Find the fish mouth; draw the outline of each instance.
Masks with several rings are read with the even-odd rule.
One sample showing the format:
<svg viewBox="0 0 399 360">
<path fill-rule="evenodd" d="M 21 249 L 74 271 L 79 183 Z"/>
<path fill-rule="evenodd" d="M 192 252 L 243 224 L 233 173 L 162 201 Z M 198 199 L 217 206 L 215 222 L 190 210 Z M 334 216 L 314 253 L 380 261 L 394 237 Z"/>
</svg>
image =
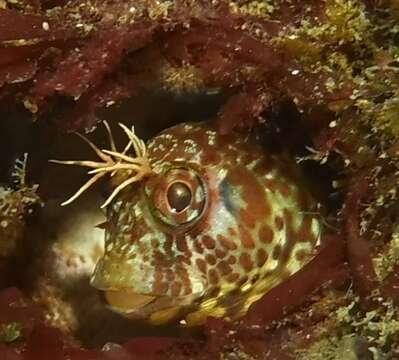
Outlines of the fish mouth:
<svg viewBox="0 0 399 360">
<path fill-rule="evenodd" d="M 134 320 L 143 320 L 148 323 L 154 325 L 162 325 L 173 320 L 178 320 L 178 315 L 181 314 L 183 309 L 190 303 L 190 299 L 186 297 L 172 297 L 163 295 L 143 294 L 137 293 L 127 290 L 102 290 L 103 296 L 110 309 L 124 317 Z"/>
<path fill-rule="evenodd" d="M 172 296 L 171 294 L 159 293 L 154 292 L 152 282 L 148 281 L 148 277 L 155 276 L 151 273 L 151 269 L 138 264 L 137 266 L 126 266 L 120 262 L 101 259 L 97 264 L 90 281 L 91 286 L 100 291 L 109 309 L 124 317 L 135 320 L 143 320 L 155 324 L 162 324 L 171 321 L 181 315 L 186 310 L 192 307 L 198 298 L 202 295 L 204 286 L 200 280 L 197 281 L 197 287 L 195 292 L 178 296 Z"/>
<path fill-rule="evenodd" d="M 136 312 L 157 299 L 156 296 L 147 295 L 126 291 L 121 291 L 109 290 L 103 292 L 104 297 L 106 301 L 113 310 L 122 314 L 127 314 L 131 313 Z"/>
</svg>

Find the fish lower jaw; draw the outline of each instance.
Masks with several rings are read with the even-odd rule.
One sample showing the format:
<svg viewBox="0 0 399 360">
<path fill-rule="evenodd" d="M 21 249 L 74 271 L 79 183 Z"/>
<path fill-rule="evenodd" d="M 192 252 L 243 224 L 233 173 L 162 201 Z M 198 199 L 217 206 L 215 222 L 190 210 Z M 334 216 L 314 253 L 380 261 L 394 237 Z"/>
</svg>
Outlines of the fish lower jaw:
<svg viewBox="0 0 399 360">
<path fill-rule="evenodd" d="M 138 310 L 156 299 L 156 296 L 142 294 L 129 291 L 121 290 L 104 290 L 103 293 L 106 301 L 110 306 L 114 310 L 122 314 L 127 313 Z"/>
<path fill-rule="evenodd" d="M 105 299 L 110 309 L 124 317 L 134 320 L 141 320 L 153 325 L 162 325 L 170 322 L 174 320 L 178 320 L 179 316 L 184 314 L 187 307 L 192 301 L 192 297 L 172 297 L 163 295 L 145 294 L 136 293 L 129 290 L 105 290 L 103 293 Z"/>
</svg>

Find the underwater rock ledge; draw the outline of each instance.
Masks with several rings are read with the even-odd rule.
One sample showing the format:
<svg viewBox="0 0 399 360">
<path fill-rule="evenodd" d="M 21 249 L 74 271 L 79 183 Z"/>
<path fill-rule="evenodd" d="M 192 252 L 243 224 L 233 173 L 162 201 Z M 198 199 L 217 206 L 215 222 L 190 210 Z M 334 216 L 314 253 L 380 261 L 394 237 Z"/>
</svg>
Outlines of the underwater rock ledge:
<svg viewBox="0 0 399 360">
<path fill-rule="evenodd" d="M 141 336 L 119 345 L 110 342 L 100 350 L 84 349 L 79 340 L 50 324 L 45 310 L 28 297 L 20 275 L 27 250 L 41 245 L 29 243 L 25 228 L 34 204 L 46 203 L 45 189 L 24 183 L 5 183 L 0 192 L 0 359 L 210 359 L 399 359 L 399 208 L 398 204 L 399 162 L 399 7 L 394 0 L 256 1 L 132 0 L 126 1 L 40 0 L 18 1 L 0 0 L 0 113 L 10 123 L 20 121 L 19 114 L 41 126 L 50 128 L 62 137 L 66 132 L 91 130 L 99 124 L 101 111 L 115 108 L 125 100 L 162 90 L 179 97 L 203 93 L 221 93 L 225 100 L 214 118 L 222 134 L 241 131 L 244 137 L 251 129 L 260 127 L 270 141 L 300 163 L 311 164 L 309 178 L 319 171 L 329 184 L 322 184 L 326 228 L 331 229 L 320 252 L 305 268 L 267 294 L 250 308 L 246 317 L 235 322 L 211 319 L 194 336 Z M 1 142 L 7 144 L 5 133 L 0 133 Z M 51 134 L 41 145 L 51 144 Z"/>
</svg>

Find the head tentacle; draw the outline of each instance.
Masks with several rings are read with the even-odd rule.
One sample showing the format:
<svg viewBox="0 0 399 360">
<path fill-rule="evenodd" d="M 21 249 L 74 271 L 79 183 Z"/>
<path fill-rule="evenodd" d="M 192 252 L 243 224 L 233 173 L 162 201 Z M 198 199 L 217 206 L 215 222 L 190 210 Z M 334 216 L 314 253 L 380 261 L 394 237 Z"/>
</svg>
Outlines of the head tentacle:
<svg viewBox="0 0 399 360">
<path fill-rule="evenodd" d="M 109 125 L 106 121 L 102 121 L 105 127 L 108 135 L 111 150 L 104 149 L 100 149 L 86 137 L 79 133 L 75 133 L 90 146 L 102 161 L 102 162 L 80 160 L 69 160 L 65 161 L 57 160 L 48 160 L 51 162 L 59 164 L 81 166 L 90 168 L 87 174 L 94 175 L 84 185 L 79 188 L 77 192 L 61 204 L 63 206 L 70 204 L 106 174 L 110 174 L 112 178 L 116 173 L 126 172 L 124 179 L 114 190 L 111 194 L 101 206 L 102 209 L 107 206 L 125 187 L 150 175 L 152 172 L 149 160 L 148 161 L 146 146 L 143 140 L 139 139 L 134 131 L 134 127 L 130 130 L 123 124 L 119 123 L 119 126 L 123 129 L 129 140 L 122 152 L 118 152 L 116 148 L 114 139 Z M 127 151 L 133 146 L 136 157 L 126 155 Z"/>
</svg>

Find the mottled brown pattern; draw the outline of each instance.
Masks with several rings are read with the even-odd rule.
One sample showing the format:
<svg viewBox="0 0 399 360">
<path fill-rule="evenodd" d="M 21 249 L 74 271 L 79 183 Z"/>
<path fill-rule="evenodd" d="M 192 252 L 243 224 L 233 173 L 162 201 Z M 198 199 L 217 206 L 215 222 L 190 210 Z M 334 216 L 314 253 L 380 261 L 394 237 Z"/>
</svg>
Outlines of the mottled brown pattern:
<svg viewBox="0 0 399 360">
<path fill-rule="evenodd" d="M 187 253 L 189 252 L 189 250 L 186 239 L 185 238 L 183 235 L 178 235 L 175 240 L 176 242 L 177 248 L 180 252 Z"/>
<path fill-rule="evenodd" d="M 296 243 L 297 235 L 297 234 L 293 227 L 293 217 L 291 212 L 285 209 L 284 210 L 284 218 L 286 226 L 285 232 L 286 234 L 286 243 L 280 255 L 280 260 L 283 264 L 289 261 L 289 260 L 292 255 L 292 250 Z"/>
<path fill-rule="evenodd" d="M 169 282 L 173 282 L 173 281 L 175 278 L 175 274 L 171 269 L 167 269 L 165 275 L 166 273 L 166 280 Z"/>
<path fill-rule="evenodd" d="M 222 235 L 218 235 L 217 237 L 217 241 L 227 250 L 233 250 L 237 249 L 237 245 L 227 238 Z"/>
<path fill-rule="evenodd" d="M 211 255 L 209 255 L 209 254 L 205 256 L 205 259 L 208 264 L 213 266 L 214 265 L 216 264 L 216 260 L 215 256 Z"/>
<path fill-rule="evenodd" d="M 208 272 L 208 274 L 209 280 L 211 284 L 215 285 L 219 283 L 219 276 L 216 270 L 214 269 L 210 269 Z"/>
<path fill-rule="evenodd" d="M 220 272 L 222 276 L 225 276 L 231 273 L 232 272 L 232 268 L 227 262 L 222 260 L 217 264 L 217 268 Z"/>
<path fill-rule="evenodd" d="M 274 248 L 272 253 L 272 257 L 276 260 L 278 260 L 280 257 L 282 249 L 281 245 L 277 244 Z"/>
<path fill-rule="evenodd" d="M 223 259 L 227 256 L 227 252 L 223 250 L 219 249 L 216 249 L 215 252 L 216 257 L 219 259 Z"/>
<path fill-rule="evenodd" d="M 268 244 L 272 242 L 273 240 L 274 234 L 272 229 L 266 224 L 265 224 L 260 227 L 258 237 L 259 235 L 259 239 L 264 243 Z"/>
<path fill-rule="evenodd" d="M 199 239 L 196 239 L 193 241 L 194 245 L 194 249 L 197 253 L 202 254 L 203 254 L 204 250 L 204 248 L 202 244 Z"/>
<path fill-rule="evenodd" d="M 277 158 L 262 150 L 255 139 L 243 139 L 237 134 L 219 135 L 210 124 L 182 124 L 166 130 L 148 143 L 148 155 L 153 173 L 142 183 L 125 189 L 120 197 L 123 205 L 119 210 L 116 206 L 110 214 L 107 235 L 111 242 L 121 238 L 119 234 L 125 234 L 119 245 L 124 255 L 107 257 L 119 260 L 118 268 L 126 268 L 126 281 L 123 288 L 142 294 L 163 295 L 164 299 L 171 298 L 178 309 L 175 313 L 186 318 L 191 325 L 201 322 L 208 316 L 227 316 L 232 318 L 241 317 L 252 303 L 279 281 L 283 281 L 309 261 L 311 252 L 294 245 L 310 243 L 313 249 L 319 241 L 318 225 L 313 229 L 312 222 L 316 217 L 301 214 L 311 209 L 303 207 L 313 203 L 308 193 L 299 188 L 291 175 L 294 171 L 285 171 L 286 164 L 281 165 Z M 185 202 L 180 201 L 178 192 L 167 193 L 176 189 L 183 189 Z M 95 275 L 98 285 L 107 274 L 100 273 Z M 155 312 L 158 299 L 154 299 L 150 309 Z M 128 255 L 134 262 L 124 264 L 124 257 Z M 107 279 L 107 285 L 118 280 L 115 273 L 115 278 Z M 150 315 L 145 305 L 141 310 L 145 316 Z M 290 262 L 294 257 L 298 262 Z"/>
<path fill-rule="evenodd" d="M 172 257 L 175 255 L 172 249 L 173 243 L 174 240 L 172 235 L 168 234 L 165 235 L 166 238 L 163 244 L 164 244 L 163 248 L 167 256 Z"/>
<path fill-rule="evenodd" d="M 176 297 L 180 295 L 182 286 L 179 282 L 176 281 L 171 284 L 171 290 L 172 296 Z"/>
<path fill-rule="evenodd" d="M 235 168 L 230 172 L 228 176 L 231 183 L 235 186 L 241 186 L 243 197 L 243 199 L 247 205 L 247 210 L 254 214 L 257 219 L 261 218 L 265 219 L 270 213 L 270 206 L 267 201 L 264 187 L 259 183 L 253 174 L 242 168 Z"/>
<path fill-rule="evenodd" d="M 257 265 L 258 267 L 262 267 L 265 264 L 268 257 L 267 253 L 263 248 L 259 248 L 257 252 Z"/>
<path fill-rule="evenodd" d="M 302 224 L 299 231 L 298 231 L 296 236 L 296 240 L 300 242 L 307 242 L 312 240 L 313 235 L 311 231 L 312 218 L 309 216 L 305 216 Z"/>
<path fill-rule="evenodd" d="M 250 272 L 251 271 L 253 267 L 253 263 L 251 259 L 251 256 L 247 253 L 243 253 L 240 255 L 239 262 L 240 264 L 246 272 Z"/>
<path fill-rule="evenodd" d="M 199 270 L 204 274 L 207 272 L 207 262 L 202 259 L 197 259 L 196 262 L 196 264 Z"/>
<path fill-rule="evenodd" d="M 187 254 L 186 256 L 180 255 L 179 255 L 175 258 L 176 262 L 180 263 L 181 266 L 182 264 L 184 268 L 184 265 L 190 265 L 191 263 L 191 254 Z"/>
<path fill-rule="evenodd" d="M 202 239 L 202 241 L 204 245 L 206 248 L 211 250 L 215 248 L 216 244 L 215 240 L 209 236 L 207 235 L 205 235 Z"/>
<path fill-rule="evenodd" d="M 239 233 L 242 246 L 247 249 L 254 249 L 255 247 L 255 242 L 254 240 L 247 229 L 245 229 L 241 224 L 239 227 Z"/>
<path fill-rule="evenodd" d="M 307 255 L 308 257 L 308 252 L 302 249 L 303 250 L 298 250 L 295 254 L 295 258 L 299 261 L 303 261 L 306 257 Z"/>
<path fill-rule="evenodd" d="M 155 239 L 152 239 L 151 242 L 151 247 L 155 249 L 156 249 L 158 248 L 160 243 L 159 244 L 159 240 Z"/>
<path fill-rule="evenodd" d="M 242 224 L 251 229 L 255 228 L 257 221 L 257 219 L 256 214 L 251 211 L 248 211 L 248 209 L 241 209 L 240 212 L 240 220 Z"/>
<path fill-rule="evenodd" d="M 181 278 L 181 282 L 183 287 L 184 294 L 187 295 L 191 294 L 192 292 L 192 290 L 190 278 L 188 273 L 187 272 L 186 268 L 182 267 L 179 272 Z"/>
<path fill-rule="evenodd" d="M 282 217 L 280 216 L 276 216 L 274 220 L 275 224 L 277 230 L 281 231 L 284 227 L 284 221 Z"/>
<path fill-rule="evenodd" d="M 237 235 L 237 234 L 236 230 L 230 227 L 228 229 L 228 234 L 233 237 Z"/>
<path fill-rule="evenodd" d="M 155 294 L 160 295 L 164 295 L 168 290 L 168 283 L 163 281 L 154 281 L 153 288 L 154 295 Z"/>
<path fill-rule="evenodd" d="M 237 262 L 237 258 L 235 256 L 231 255 L 227 260 L 228 263 L 232 265 L 232 264 L 236 264 Z"/>
<path fill-rule="evenodd" d="M 235 282 L 239 280 L 240 276 L 238 273 L 232 273 L 234 274 L 230 274 L 227 278 L 227 281 L 230 282 Z"/>
</svg>

